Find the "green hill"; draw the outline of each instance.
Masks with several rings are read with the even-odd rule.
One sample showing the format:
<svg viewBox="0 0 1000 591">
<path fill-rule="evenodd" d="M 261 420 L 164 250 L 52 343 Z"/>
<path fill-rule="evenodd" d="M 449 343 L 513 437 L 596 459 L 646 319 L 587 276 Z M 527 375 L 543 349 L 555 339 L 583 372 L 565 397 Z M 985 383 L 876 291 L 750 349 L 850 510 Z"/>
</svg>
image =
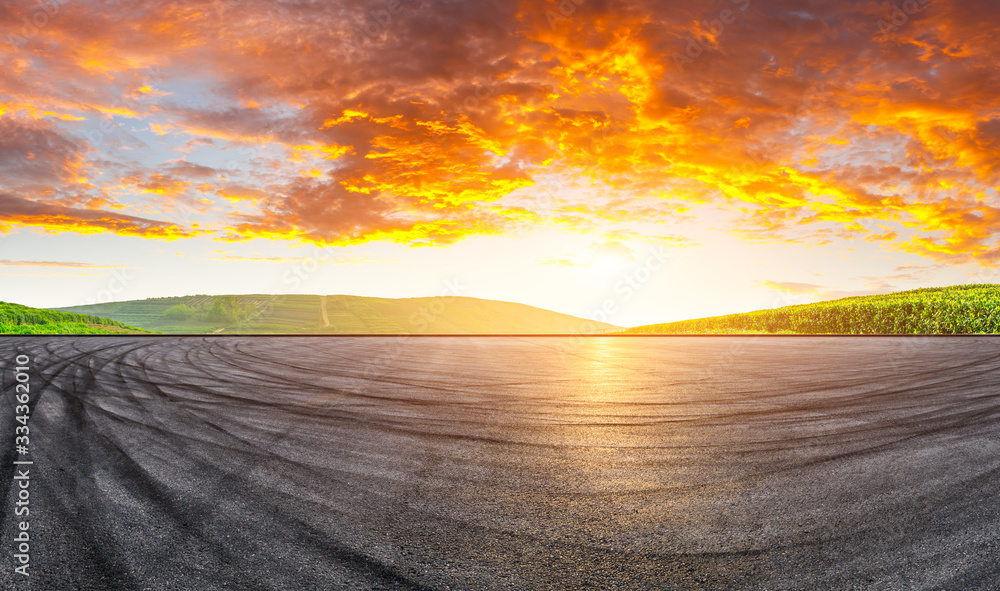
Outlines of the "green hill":
<svg viewBox="0 0 1000 591">
<path fill-rule="evenodd" d="M 631 334 L 1000 334 L 1000 284 L 974 284 L 939 288 L 925 288 L 882 295 L 854 297 L 745 313 L 635 327 L 623 332 Z"/>
<path fill-rule="evenodd" d="M 165 333 L 324 334 L 374 333 L 379 334 L 449 334 L 572 333 L 613 331 L 621 328 L 522 304 L 455 296 L 395 299 L 339 295 L 244 295 L 210 296 L 201 295 L 126 301 L 62 308 L 59 311 L 90 314 Z"/>
<path fill-rule="evenodd" d="M 0 302 L 0 334 L 130 334 L 147 332 L 111 319 L 81 314 L 38 309 L 11 303 Z"/>
</svg>

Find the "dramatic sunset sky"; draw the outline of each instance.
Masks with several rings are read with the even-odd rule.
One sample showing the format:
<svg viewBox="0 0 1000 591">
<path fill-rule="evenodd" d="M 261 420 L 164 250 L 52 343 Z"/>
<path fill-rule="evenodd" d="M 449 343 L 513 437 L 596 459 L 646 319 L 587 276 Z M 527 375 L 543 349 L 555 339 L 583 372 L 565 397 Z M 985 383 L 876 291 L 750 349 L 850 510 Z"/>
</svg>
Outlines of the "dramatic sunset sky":
<svg viewBox="0 0 1000 591">
<path fill-rule="evenodd" d="M 0 6 L 0 300 L 44 307 L 195 293 L 319 293 L 402 297 L 450 294 L 516 301 L 587 317 L 611 300 L 607 322 L 632 325 L 924 286 L 997 281 L 1000 159 L 1000 5 L 992 0 L 829 1 L 779 0 L 660 1 L 628 0 L 501 1 L 143 0 L 114 2 L 13 0 Z"/>
</svg>

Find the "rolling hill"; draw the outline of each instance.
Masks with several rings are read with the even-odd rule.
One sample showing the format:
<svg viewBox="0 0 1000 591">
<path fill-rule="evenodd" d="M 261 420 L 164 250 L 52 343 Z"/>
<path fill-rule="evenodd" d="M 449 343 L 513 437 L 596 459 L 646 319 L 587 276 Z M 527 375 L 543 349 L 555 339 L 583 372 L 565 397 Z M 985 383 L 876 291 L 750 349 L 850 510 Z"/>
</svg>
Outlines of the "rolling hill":
<svg viewBox="0 0 1000 591">
<path fill-rule="evenodd" d="M 111 319 L 81 314 L 38 309 L 12 303 L 0 302 L 0 334 L 134 334 L 147 332 Z"/>
<path fill-rule="evenodd" d="M 938 288 L 926 288 L 880 295 L 853 297 L 759 311 L 635 327 L 625 330 L 624 334 L 1000 334 L 1000 284 L 972 284 Z"/>
<path fill-rule="evenodd" d="M 510 334 L 575 333 L 620 330 L 616 326 L 587 320 L 522 304 L 466 297 L 450 296 L 396 299 L 339 295 L 242 295 L 214 296 L 199 295 L 116 302 L 59 308 L 58 311 L 90 314 L 165 333 L 208 334 L 212 333 L 273 334 Z"/>
</svg>

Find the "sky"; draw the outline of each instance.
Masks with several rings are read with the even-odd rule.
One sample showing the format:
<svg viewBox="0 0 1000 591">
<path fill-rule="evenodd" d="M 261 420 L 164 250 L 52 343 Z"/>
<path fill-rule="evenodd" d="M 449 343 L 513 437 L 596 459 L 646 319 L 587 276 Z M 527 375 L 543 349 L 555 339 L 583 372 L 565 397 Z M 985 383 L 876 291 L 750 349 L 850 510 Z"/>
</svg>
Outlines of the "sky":
<svg viewBox="0 0 1000 591">
<path fill-rule="evenodd" d="M 191 294 L 300 293 L 402 297 L 458 295 L 513 301 L 628 326 L 913 288 L 997 281 L 1000 153 L 1000 5 L 991 0 L 819 1 L 787 0 L 336 1 L 302 0 L 13 1 L 0 4 L 0 300 L 44 307 Z"/>
</svg>

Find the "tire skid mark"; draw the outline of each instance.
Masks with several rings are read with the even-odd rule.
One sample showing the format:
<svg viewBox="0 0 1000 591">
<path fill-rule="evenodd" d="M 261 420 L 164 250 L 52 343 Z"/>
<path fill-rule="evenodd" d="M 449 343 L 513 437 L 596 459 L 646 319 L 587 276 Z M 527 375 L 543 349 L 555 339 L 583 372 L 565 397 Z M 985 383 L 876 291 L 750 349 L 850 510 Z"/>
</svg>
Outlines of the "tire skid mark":
<svg viewBox="0 0 1000 591">
<path fill-rule="evenodd" d="M 32 368 L 33 378 L 31 382 L 33 389 L 30 393 L 29 406 L 30 422 L 35 428 L 35 433 L 45 432 L 38 427 L 39 423 L 44 424 L 44 417 L 36 417 L 36 408 L 53 380 L 49 375 L 53 369 L 47 357 L 54 354 L 51 341 L 44 344 L 46 366 L 40 363 L 38 354 L 34 348 L 28 349 L 26 353 L 32 358 Z M 0 456 L 0 482 L 4 483 L 0 499 L 0 506 L 7 507 L 10 492 L 15 483 L 13 479 L 15 468 L 14 463 L 16 452 L 13 446 L 4 440 L 2 456 Z M 64 371 L 74 363 L 78 363 L 80 359 L 87 357 L 88 353 L 80 352 L 77 356 L 67 359 L 57 359 L 54 369 L 56 375 Z M 19 349 L 18 339 L 14 339 L 12 343 L 8 341 L 9 351 L 2 353 L 13 359 L 14 351 Z M 12 410 L 16 402 L 12 395 L 8 398 L 7 393 L 13 394 L 14 383 L 3 390 L 4 399 L 11 401 Z M 8 516 L 8 510 L 0 511 L 0 532 L 5 527 Z M 105 350 L 117 347 L 119 345 L 109 345 Z M 35 342 L 27 339 L 28 344 Z"/>
<path fill-rule="evenodd" d="M 103 436 L 92 429 L 76 399 L 75 392 L 86 389 L 95 381 L 94 362 L 103 367 L 113 362 L 115 358 L 101 359 L 94 357 L 93 353 L 103 353 L 113 349 L 130 348 L 126 345 L 112 344 L 92 352 L 77 349 L 67 356 L 58 349 L 51 349 L 50 353 L 60 360 L 52 371 L 52 364 L 46 365 L 51 370 L 41 373 L 44 377 L 47 404 L 54 405 L 61 403 L 65 406 L 68 426 L 57 440 L 47 433 L 46 442 L 40 446 L 43 454 L 51 458 L 56 440 L 64 447 L 72 450 L 72 462 L 51 462 L 52 465 L 62 465 L 65 470 L 75 471 L 79 476 L 72 482 L 77 485 L 89 479 L 93 483 L 94 475 L 94 465 L 102 463 L 107 455 L 122 451 L 114 445 L 102 447 L 100 458 L 96 461 L 90 451 L 90 444 L 101 444 Z M 89 541 L 87 554 L 95 564 L 99 578 L 109 578 L 128 588 L 137 588 L 141 584 L 128 569 L 118 564 L 116 557 L 124 549 L 118 548 L 105 529 L 96 526 L 91 519 L 75 519 L 76 513 L 67 511 L 67 505 L 63 504 L 63 522 L 76 531 L 82 540 Z M 74 494 L 54 495 L 54 499 L 63 500 L 75 499 L 83 491 L 76 485 Z M 73 382 L 69 392 L 57 384 L 57 380 L 68 378 Z M 53 397 L 51 392 L 66 394 L 59 397 Z M 131 346 L 132 350 L 148 345 Z M 36 418 L 46 419 L 45 413 Z"/>
<path fill-rule="evenodd" d="M 619 385 L 638 401 L 564 399 L 569 379 L 507 380 L 492 367 L 481 375 L 462 373 L 463 386 L 444 387 L 434 375 L 478 358 L 479 347 L 451 361 L 424 362 L 410 352 L 398 359 L 392 372 L 416 371 L 406 377 L 363 378 L 350 357 L 318 339 L 256 341 L 242 337 L 131 339 L 44 340 L 44 405 L 38 409 L 46 461 L 69 469 L 74 476 L 42 483 L 63 506 L 53 508 L 75 536 L 93 548 L 81 560 L 92 566 L 75 579 L 100 589 L 102 575 L 125 588 L 144 588 L 139 572 L 117 558 L 128 552 L 128 534 L 105 524 L 117 501 L 98 483 L 109 476 L 178 538 L 209 549 L 216 572 L 202 572 L 206 589 L 233 575 L 247 589 L 314 587 L 293 573 L 282 579 L 266 579 L 248 554 L 272 532 L 279 547 L 296 549 L 313 564 L 335 567 L 376 588 L 440 589 L 414 568 L 452 552 L 473 563 L 486 553 L 518 564 L 521 547 L 554 556 L 534 587 L 564 588 L 543 577 L 578 566 L 603 581 L 622 563 L 637 577 L 647 566 L 660 581 L 681 581 L 687 569 L 721 568 L 733 560 L 746 573 L 783 559 L 784 553 L 752 538 L 721 551 L 649 551 L 616 542 L 618 519 L 627 529 L 630 519 L 602 509 L 637 504 L 655 514 L 656 502 L 764 490 L 773 482 L 798 482 L 806 474 L 825 474 L 934 449 L 943 442 L 995 438 L 1000 428 L 1000 395 L 992 393 L 1000 357 L 992 349 L 908 372 L 845 378 L 816 388 L 802 372 L 789 372 L 791 385 L 766 392 L 715 379 L 678 401 L 654 402 L 664 393 L 651 385 L 692 389 L 693 379 L 658 382 L 660 374 Z M 942 488 L 932 488 L 921 475 L 911 496 L 879 498 L 881 510 L 900 516 L 897 528 L 918 529 L 923 522 L 951 524 L 941 530 L 961 533 L 966 515 L 982 514 L 1000 495 L 1000 465 L 981 462 L 973 449 L 960 461 L 968 468 Z M 837 587 L 888 539 L 884 523 L 845 519 L 846 528 L 798 535 L 794 552 L 839 566 L 810 580 L 814 588 Z M 519 500 L 509 521 L 466 508 L 470 495 L 490 474 L 470 470 L 518 469 L 529 470 L 499 488 Z M 665 473 L 725 461 L 729 471 L 708 470 L 686 485 L 602 487 L 585 479 L 607 472 Z M 431 553 L 416 562 L 385 557 L 378 532 L 384 529 Z M 361 543 L 340 535 L 338 518 L 366 521 L 369 508 L 373 536 Z M 558 523 L 582 525 L 586 516 L 597 517 L 596 533 L 558 538 Z M 94 500 L 103 511 L 76 524 L 77 489 L 80 497 Z M 198 495 L 170 480 L 169 475 L 198 473 Z M 896 544 L 905 549 L 935 542 L 930 529 Z M 252 512 L 254 523 L 217 529 L 234 517 L 232 511 Z M 757 353 L 743 360 L 759 384 L 771 366 L 755 367 Z M 466 540 L 468 547 L 455 549 L 437 537 Z M 228 508 L 218 514 L 207 499 L 226 499 Z M 804 588 L 774 578 L 767 588 Z M 715 588 L 752 588 L 714 579 Z M 309 448 L 323 448 L 328 437 L 329 462 Z M 155 545 L 153 559 L 170 560 L 163 547 Z M 493 507 L 492 491 L 483 488 L 481 501 Z M 861 588 L 890 588 L 883 578 Z M 221 531 L 236 534 L 231 544 L 220 539 Z M 536 385 L 544 395 L 522 390 L 523 385 Z M 279 371 L 283 356 L 296 362 Z M 367 343 L 346 353 L 373 350 Z M 282 479 L 266 478 L 281 466 Z M 529 579 L 505 578 L 499 584 Z"/>
<path fill-rule="evenodd" d="M 156 425 L 145 423 L 115 412 L 101 405 L 88 402 L 75 393 L 106 389 L 109 382 L 116 386 L 143 385 L 145 394 L 152 394 L 162 398 L 171 399 L 153 380 L 143 377 L 135 381 L 128 370 L 145 371 L 145 363 L 150 357 L 135 358 L 135 353 L 144 347 L 131 348 L 119 358 L 123 363 L 115 364 L 118 380 L 113 380 L 109 367 L 114 360 L 94 364 L 91 357 L 86 364 L 78 362 L 80 358 L 86 358 L 86 352 L 68 363 L 60 374 L 71 368 L 76 369 L 71 390 L 52 383 L 51 389 L 58 391 L 75 407 L 72 412 L 77 419 L 75 426 L 78 433 L 87 433 L 87 441 L 103 444 L 102 455 L 113 456 L 116 467 L 130 483 L 131 492 L 139 495 L 167 516 L 173 523 L 181 523 L 190 518 L 191 508 L 180 507 L 170 502 L 169 490 L 164 488 L 128 455 L 126 448 L 112 435 L 104 435 L 93 412 L 98 412 L 116 422 L 126 422 L 157 431 L 164 435 L 174 435 L 162 424 Z M 329 540 L 325 546 L 337 557 L 353 568 L 362 570 L 379 580 L 415 589 L 425 588 L 393 573 L 391 568 L 344 548 L 337 548 Z M 252 442 L 227 432 L 186 409 L 182 409 L 186 414 L 197 418 L 220 435 L 239 443 L 230 449 L 243 453 L 256 452 L 255 459 L 277 460 L 287 464 L 289 459 Z M 221 477 L 213 479 L 215 488 L 235 490 L 245 483 L 233 474 L 224 473 Z M 122 572 L 111 572 L 108 556 L 100 556 L 107 573 L 119 580 L 125 580 Z M 199 535 L 208 547 L 217 547 L 216 540 L 198 531 L 186 531 L 186 533 Z M 238 557 L 230 555 L 219 557 L 228 562 L 238 562 Z M 93 532 L 83 531 L 84 539 L 94 539 Z M 213 445 L 220 445 L 219 440 L 206 440 Z M 258 580 L 257 588 L 268 588 Z M 132 397 L 141 407 L 145 403 Z M 314 469 L 306 464 L 299 464 L 304 468 Z M 206 467 L 219 467 L 204 463 Z"/>
</svg>

